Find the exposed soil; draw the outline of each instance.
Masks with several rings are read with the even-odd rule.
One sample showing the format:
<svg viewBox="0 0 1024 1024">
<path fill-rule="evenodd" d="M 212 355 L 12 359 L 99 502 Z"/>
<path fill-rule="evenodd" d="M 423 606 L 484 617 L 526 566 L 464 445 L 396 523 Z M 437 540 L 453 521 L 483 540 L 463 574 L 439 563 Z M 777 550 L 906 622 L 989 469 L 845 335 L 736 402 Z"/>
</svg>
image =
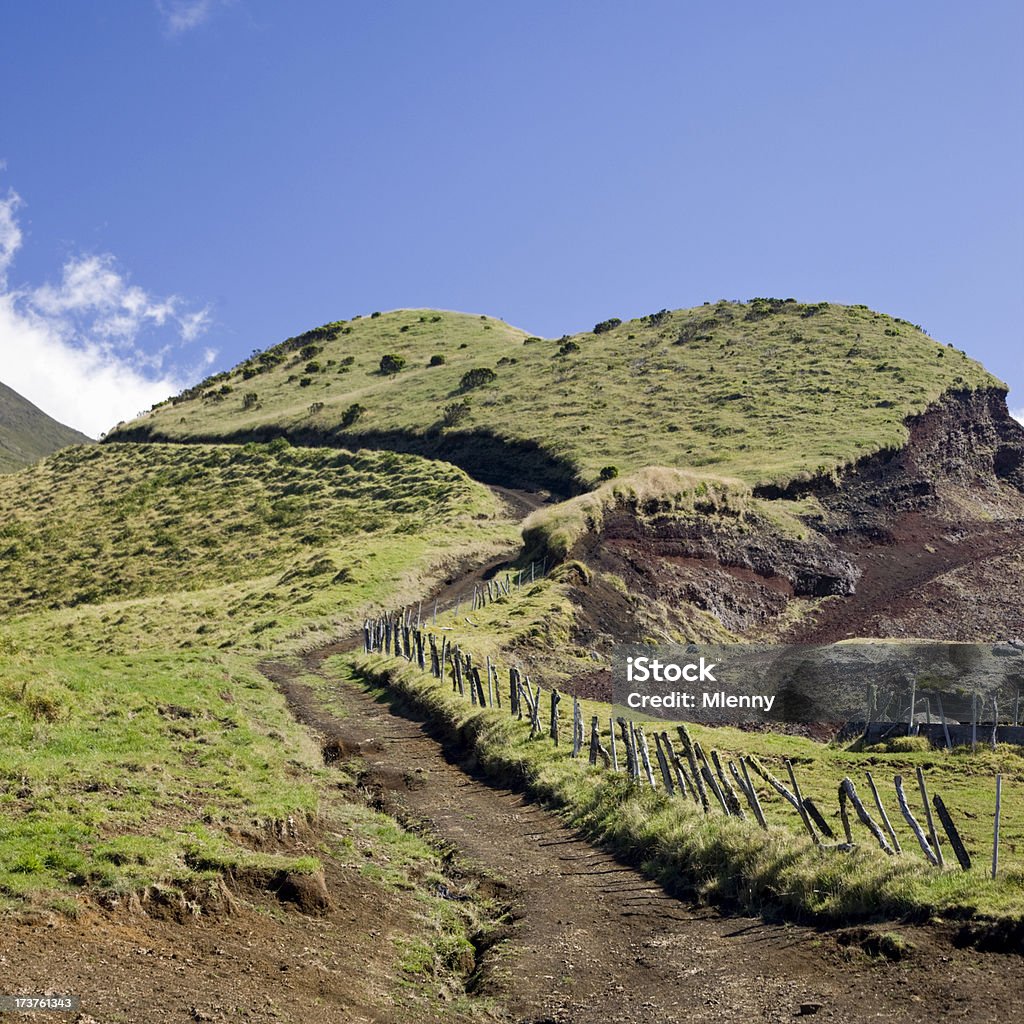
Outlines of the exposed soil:
<svg viewBox="0 0 1024 1024">
<path fill-rule="evenodd" d="M 865 457 L 837 481 L 826 477 L 757 491 L 764 498 L 815 496 L 821 511 L 806 518 L 811 531 L 805 540 L 792 539 L 755 514 L 740 526 L 719 513 L 679 520 L 637 516 L 624 508 L 606 516 L 600 533 L 583 538 L 572 554 L 593 568 L 624 580 L 628 597 L 595 577 L 594 582 L 573 592 L 579 608 L 577 640 L 581 645 L 608 650 L 614 642 L 640 640 L 672 630 L 703 640 L 713 631 L 695 610 L 739 636 L 802 642 L 827 642 L 854 637 L 916 637 L 957 641 L 988 641 L 1024 637 L 1024 429 L 1009 416 L 1002 391 L 952 394 L 928 411 L 908 421 L 910 436 L 905 448 Z M 603 678 L 599 676 L 572 692 L 587 693 Z"/>
</svg>

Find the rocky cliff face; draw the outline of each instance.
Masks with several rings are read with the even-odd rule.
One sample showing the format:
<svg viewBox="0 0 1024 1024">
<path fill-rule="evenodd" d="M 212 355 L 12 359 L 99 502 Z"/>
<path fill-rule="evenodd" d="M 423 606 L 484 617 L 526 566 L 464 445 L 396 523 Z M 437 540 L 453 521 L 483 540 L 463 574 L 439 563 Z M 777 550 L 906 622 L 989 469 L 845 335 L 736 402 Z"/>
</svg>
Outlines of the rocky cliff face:
<svg viewBox="0 0 1024 1024">
<path fill-rule="evenodd" d="M 759 492 L 762 498 L 814 497 L 816 511 L 807 516 L 808 536 L 801 540 L 785 534 L 766 517 L 754 514 L 742 523 L 714 516 L 641 520 L 624 509 L 606 517 L 601 532 L 582 541 L 573 555 L 595 568 L 622 578 L 633 601 L 633 615 L 619 618 L 620 630 L 602 609 L 620 599 L 601 591 L 599 571 L 590 587 L 578 589 L 584 643 L 638 638 L 661 629 L 705 639 L 715 621 L 736 636 L 824 642 L 855 636 L 922 637 L 951 640 L 995 640 L 1024 635 L 1024 430 L 1008 413 L 1003 390 L 948 393 L 940 403 L 908 421 L 909 438 L 905 447 L 868 456 L 836 479 L 819 479 Z"/>
</svg>

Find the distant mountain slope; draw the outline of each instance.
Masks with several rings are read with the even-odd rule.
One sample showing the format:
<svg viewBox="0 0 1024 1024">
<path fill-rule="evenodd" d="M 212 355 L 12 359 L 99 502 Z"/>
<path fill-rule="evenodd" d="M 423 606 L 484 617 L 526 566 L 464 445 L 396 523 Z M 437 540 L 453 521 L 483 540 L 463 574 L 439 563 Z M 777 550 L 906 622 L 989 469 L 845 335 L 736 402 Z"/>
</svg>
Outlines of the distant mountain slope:
<svg viewBox="0 0 1024 1024">
<path fill-rule="evenodd" d="M 456 462 L 481 479 L 521 486 L 542 485 L 566 492 L 594 486 L 602 471 L 628 473 L 652 464 L 689 469 L 704 467 L 754 483 L 791 480 L 829 472 L 879 450 L 901 448 L 908 436 L 905 421 L 952 390 L 1002 390 L 1006 387 L 958 350 L 931 340 L 918 326 L 861 307 L 756 298 L 747 303 L 721 302 L 686 310 L 662 311 L 630 321 L 606 320 L 590 331 L 554 340 L 540 339 L 489 317 L 430 310 L 403 310 L 328 324 L 292 338 L 169 400 L 111 435 L 112 440 L 241 440 L 287 434 L 297 443 L 361 445 L 419 452 Z M 383 370 L 384 356 L 398 357 Z"/>
<path fill-rule="evenodd" d="M 83 434 L 56 421 L 9 387 L 0 382 L 0 472 L 11 472 L 31 463 L 61 448 L 75 444 L 92 443 L 92 439 Z"/>
</svg>

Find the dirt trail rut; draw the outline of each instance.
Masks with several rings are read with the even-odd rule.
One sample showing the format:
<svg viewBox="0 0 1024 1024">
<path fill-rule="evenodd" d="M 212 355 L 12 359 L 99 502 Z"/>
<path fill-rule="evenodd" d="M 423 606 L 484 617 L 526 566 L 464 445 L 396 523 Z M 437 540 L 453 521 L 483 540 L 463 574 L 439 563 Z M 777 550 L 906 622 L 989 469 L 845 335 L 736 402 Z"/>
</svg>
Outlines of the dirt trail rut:
<svg viewBox="0 0 1024 1024">
<path fill-rule="evenodd" d="M 913 931 L 917 951 L 907 962 L 877 962 L 809 929 L 771 924 L 688 907 L 566 828 L 559 818 L 515 792 L 490 785 L 459 764 L 459 751 L 445 750 L 427 724 L 404 716 L 352 683 L 334 683 L 346 717 L 331 718 L 308 689 L 290 678 L 294 673 L 280 665 L 274 669 L 296 716 L 315 728 L 329 731 L 364 762 L 365 783 L 377 791 L 389 808 L 422 822 L 430 833 L 456 849 L 459 862 L 503 878 L 515 924 L 507 937 L 484 955 L 479 991 L 499 999 L 516 1021 L 551 1024 L 788 1021 L 817 1005 L 815 1020 L 844 1021 L 1003 1020 L 1024 978 L 1021 960 L 954 949 L 929 932 Z M 307 657 L 305 670 L 322 672 L 324 651 Z"/>
</svg>

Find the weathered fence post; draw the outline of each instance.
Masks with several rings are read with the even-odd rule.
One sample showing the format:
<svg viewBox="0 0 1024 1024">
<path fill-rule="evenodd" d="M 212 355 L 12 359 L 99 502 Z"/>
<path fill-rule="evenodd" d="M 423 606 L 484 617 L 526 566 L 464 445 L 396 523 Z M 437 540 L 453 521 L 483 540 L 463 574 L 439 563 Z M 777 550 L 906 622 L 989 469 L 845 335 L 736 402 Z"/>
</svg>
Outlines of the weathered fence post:
<svg viewBox="0 0 1024 1024">
<path fill-rule="evenodd" d="M 959 863 L 963 870 L 969 870 L 971 866 L 971 861 L 953 821 L 941 797 L 937 794 L 932 797 L 933 804 Z"/>
<path fill-rule="evenodd" d="M 721 806 L 724 813 L 729 816 L 731 812 L 728 803 L 717 782 L 710 764 L 699 742 L 694 741 L 693 746 L 695 754 L 700 763 L 701 773 L 705 781 Z"/>
<path fill-rule="evenodd" d="M 870 771 L 865 771 L 866 777 L 882 821 L 890 839 L 890 841 L 896 853 L 903 853 L 898 838 L 892 826 L 889 818 L 886 812 L 879 793 Z"/>
<path fill-rule="evenodd" d="M 931 843 L 940 868 L 945 866 L 944 859 L 935 827 L 922 769 L 918 765 L 916 772 L 921 797 L 924 805 L 927 824 Z"/>
<path fill-rule="evenodd" d="M 578 699 L 574 695 L 573 704 L 573 725 L 572 758 L 578 757 L 583 743 L 583 723 L 581 706 Z"/>
<path fill-rule="evenodd" d="M 902 775 L 896 775 L 894 781 L 898 802 L 904 818 L 916 837 L 927 860 L 936 867 L 939 863 L 929 844 L 928 840 L 923 831 L 910 810 L 903 787 L 903 780 Z"/>
<path fill-rule="evenodd" d="M 883 851 L 890 855 L 894 855 L 896 851 L 892 847 L 881 830 L 875 823 L 861 801 L 850 777 L 845 777 L 840 786 L 840 800 L 841 814 L 845 814 L 844 797 L 848 797 L 853 806 L 860 820 L 871 833 Z M 847 827 L 846 821 L 844 816 L 844 827 Z"/>
<path fill-rule="evenodd" d="M 996 877 L 998 869 L 998 854 L 1000 827 L 1001 799 L 1002 779 L 1001 774 L 996 774 L 996 790 L 994 824 L 993 851 L 991 876 L 994 881 Z"/>
<path fill-rule="evenodd" d="M 619 772 L 619 763 L 618 759 L 615 732 L 615 724 L 614 719 L 609 717 L 610 733 L 610 742 L 612 767 L 615 772 Z"/>
<path fill-rule="evenodd" d="M 998 703 L 995 695 L 993 694 L 992 702 L 993 712 L 993 722 L 991 736 L 991 748 L 994 753 L 997 745 L 998 715 Z"/>
<path fill-rule="evenodd" d="M 596 764 L 597 755 L 601 757 L 603 765 L 606 769 L 612 768 L 612 760 L 608 751 L 601 742 L 598 717 L 594 715 L 591 721 L 591 764 Z M 614 741 L 614 729 L 611 734 Z"/>
<path fill-rule="evenodd" d="M 561 696 L 557 688 L 553 688 L 551 693 L 550 702 L 550 717 L 549 736 L 554 742 L 555 746 L 559 746 L 559 718 L 558 707 L 561 700 Z"/>
<path fill-rule="evenodd" d="M 692 797 L 696 802 L 698 799 L 691 780 L 689 780 L 680 760 L 666 731 L 662 731 L 661 736 L 669 760 L 675 771 L 677 784 L 682 795 L 687 798 Z"/>
<path fill-rule="evenodd" d="M 821 840 L 814 828 L 803 800 L 791 761 L 785 758 L 785 763 L 797 803 L 797 808 L 800 814 L 802 820 L 815 845 L 820 845 Z"/>
<path fill-rule="evenodd" d="M 697 764 L 693 741 L 685 725 L 678 725 L 677 730 L 683 750 L 684 755 L 688 762 L 700 803 L 705 814 L 710 811 L 710 804 L 701 774 Z"/>
<path fill-rule="evenodd" d="M 661 735 L 655 731 L 656 751 L 656 756 L 663 781 L 664 787 L 669 796 L 674 795 L 675 789 L 675 785 L 670 772 L 667 759 L 662 747 Z"/>
<path fill-rule="evenodd" d="M 724 771 L 717 750 L 711 749 L 711 758 L 731 815 L 742 819 L 746 817 L 736 793 Z"/>
<path fill-rule="evenodd" d="M 760 801 L 755 788 L 750 778 L 745 759 L 741 756 L 739 760 L 741 769 L 752 808 L 758 820 L 762 827 L 767 828 L 767 824 Z"/>
<path fill-rule="evenodd" d="M 638 746 L 646 777 L 649 784 L 652 789 L 656 789 L 655 779 L 650 761 L 648 744 L 644 733 L 642 727 L 638 725 L 635 730 L 635 740 Z"/>
<path fill-rule="evenodd" d="M 738 787 L 743 794 L 757 821 L 761 828 L 767 830 L 767 824 L 761 807 L 756 794 L 749 783 L 749 777 L 741 777 L 735 763 L 730 760 L 727 765 Z M 744 776 L 747 775 L 744 767 Z"/>
</svg>

